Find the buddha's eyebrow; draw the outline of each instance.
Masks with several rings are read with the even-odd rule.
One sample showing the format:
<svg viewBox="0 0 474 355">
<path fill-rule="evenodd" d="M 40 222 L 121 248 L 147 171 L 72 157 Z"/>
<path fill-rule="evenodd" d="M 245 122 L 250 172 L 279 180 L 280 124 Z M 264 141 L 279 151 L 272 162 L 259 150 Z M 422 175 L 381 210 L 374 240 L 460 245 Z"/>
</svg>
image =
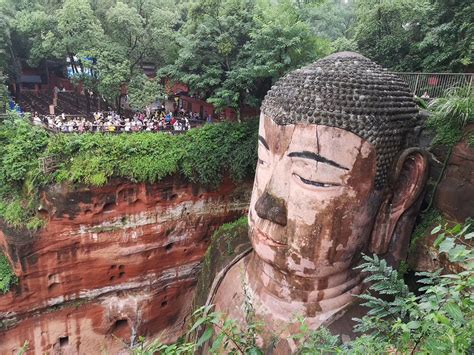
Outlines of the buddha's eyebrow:
<svg viewBox="0 0 474 355">
<path fill-rule="evenodd" d="M 267 150 L 269 150 L 269 146 L 265 139 L 261 136 L 259 134 L 258 139 L 263 145 Z"/>
<path fill-rule="evenodd" d="M 350 170 L 334 161 L 321 156 L 320 155 L 313 152 L 307 151 L 302 151 L 300 152 L 292 152 L 287 155 L 290 157 L 298 157 L 302 158 L 315 160 L 315 161 L 331 165 L 338 168 L 346 170 Z"/>
</svg>

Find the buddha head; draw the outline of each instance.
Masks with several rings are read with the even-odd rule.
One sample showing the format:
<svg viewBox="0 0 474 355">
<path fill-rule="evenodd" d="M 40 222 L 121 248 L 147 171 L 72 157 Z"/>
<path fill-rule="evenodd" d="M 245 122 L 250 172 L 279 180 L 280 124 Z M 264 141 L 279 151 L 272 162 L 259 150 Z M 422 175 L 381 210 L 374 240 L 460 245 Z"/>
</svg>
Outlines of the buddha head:
<svg viewBox="0 0 474 355">
<path fill-rule="evenodd" d="M 331 55 L 283 77 L 271 89 L 263 101 L 260 119 L 257 168 L 249 213 L 250 237 L 257 258 L 264 264 L 290 277 L 319 279 L 321 289 L 328 278 L 336 278 L 340 273 L 342 283 L 363 252 L 387 253 L 411 231 L 402 225 L 414 225 L 411 210 L 418 204 L 426 180 L 427 160 L 425 154 L 417 148 L 410 148 L 407 139 L 417 125 L 417 109 L 409 89 L 403 81 L 363 56 L 355 53 L 344 52 Z"/>
</svg>

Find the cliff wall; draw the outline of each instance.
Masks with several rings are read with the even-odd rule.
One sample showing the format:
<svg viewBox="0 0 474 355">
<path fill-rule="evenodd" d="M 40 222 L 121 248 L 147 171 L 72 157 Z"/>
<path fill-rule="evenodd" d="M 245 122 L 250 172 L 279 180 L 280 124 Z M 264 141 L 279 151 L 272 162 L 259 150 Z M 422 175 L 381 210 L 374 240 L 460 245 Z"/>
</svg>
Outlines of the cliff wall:
<svg viewBox="0 0 474 355">
<path fill-rule="evenodd" d="M 133 183 L 115 179 L 101 188 L 78 187 L 73 189 L 64 185 L 54 185 L 42 193 L 39 213 L 47 222 L 45 227 L 35 233 L 24 230 L 13 230 L 4 225 L 0 226 L 0 246 L 12 263 L 20 283 L 8 293 L 0 297 L 0 354 L 14 354 L 27 339 L 31 353 L 70 353 L 93 354 L 102 352 L 115 353 L 137 340 L 139 335 L 150 336 L 160 333 L 163 340 L 173 341 L 181 334 L 185 319 L 190 309 L 196 281 L 196 274 L 215 228 L 246 213 L 251 190 L 251 181 L 237 185 L 226 179 L 217 190 L 210 190 L 173 177 L 156 184 Z"/>
</svg>

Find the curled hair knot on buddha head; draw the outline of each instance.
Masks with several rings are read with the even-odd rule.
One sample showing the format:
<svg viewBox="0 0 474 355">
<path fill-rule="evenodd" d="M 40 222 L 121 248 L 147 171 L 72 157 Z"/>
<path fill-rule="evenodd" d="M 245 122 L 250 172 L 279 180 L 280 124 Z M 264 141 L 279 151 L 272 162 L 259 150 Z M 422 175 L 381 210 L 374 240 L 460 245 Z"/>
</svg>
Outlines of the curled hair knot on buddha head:
<svg viewBox="0 0 474 355">
<path fill-rule="evenodd" d="M 418 125 L 418 111 L 412 95 L 406 83 L 395 75 L 388 72 L 380 66 L 360 54 L 349 52 L 340 52 L 326 57 L 290 73 L 278 80 L 267 94 L 262 104 L 262 112 L 279 125 L 300 124 L 317 124 L 335 127 L 351 132 L 366 140 L 375 147 L 377 155 L 377 168 L 375 180 L 375 186 L 378 190 L 385 186 L 392 163 L 401 150 L 405 148 L 407 135 Z"/>
</svg>

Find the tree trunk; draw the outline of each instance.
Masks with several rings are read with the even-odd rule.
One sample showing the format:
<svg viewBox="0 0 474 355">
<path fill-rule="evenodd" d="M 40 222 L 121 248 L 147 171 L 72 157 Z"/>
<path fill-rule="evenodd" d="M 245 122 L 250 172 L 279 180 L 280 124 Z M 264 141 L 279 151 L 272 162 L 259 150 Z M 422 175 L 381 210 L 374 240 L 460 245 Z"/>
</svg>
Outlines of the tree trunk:
<svg viewBox="0 0 474 355">
<path fill-rule="evenodd" d="M 21 61 L 19 60 L 18 59 L 15 53 L 11 44 L 9 46 L 11 58 L 13 66 L 13 74 L 15 82 L 15 93 L 14 93 L 17 104 L 18 104 L 21 99 L 21 92 L 20 87 L 21 83 L 20 82 L 22 69 L 21 65 Z"/>
<path fill-rule="evenodd" d="M 90 96 L 88 92 L 86 93 L 85 91 L 86 101 L 86 111 L 87 115 L 90 115 Z"/>
</svg>

